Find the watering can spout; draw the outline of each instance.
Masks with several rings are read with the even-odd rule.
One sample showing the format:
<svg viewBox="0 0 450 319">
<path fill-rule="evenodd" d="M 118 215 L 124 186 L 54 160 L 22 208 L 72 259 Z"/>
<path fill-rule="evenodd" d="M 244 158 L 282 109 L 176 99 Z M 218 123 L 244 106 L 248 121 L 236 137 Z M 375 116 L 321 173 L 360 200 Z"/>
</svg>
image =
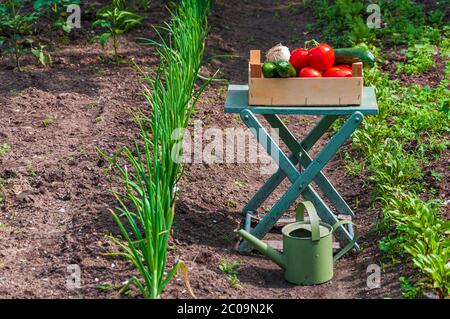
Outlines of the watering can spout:
<svg viewBox="0 0 450 319">
<path fill-rule="evenodd" d="M 286 270 L 286 264 L 285 259 L 283 254 L 269 246 L 265 243 L 257 238 L 246 231 L 242 229 L 236 231 L 239 236 L 246 240 L 251 244 L 259 251 L 271 259 L 282 268 Z"/>
</svg>

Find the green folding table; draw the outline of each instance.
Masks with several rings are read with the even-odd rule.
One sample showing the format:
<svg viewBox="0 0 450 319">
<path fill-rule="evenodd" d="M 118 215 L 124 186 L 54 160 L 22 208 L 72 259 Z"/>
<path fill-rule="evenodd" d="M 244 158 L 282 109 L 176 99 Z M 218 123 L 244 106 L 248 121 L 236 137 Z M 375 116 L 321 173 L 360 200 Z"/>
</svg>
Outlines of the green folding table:
<svg viewBox="0 0 450 319">
<path fill-rule="evenodd" d="M 229 85 L 225 107 L 225 113 L 238 113 L 242 121 L 251 131 L 258 141 L 277 164 L 279 168 L 263 185 L 243 209 L 243 214 L 246 218 L 246 228 L 255 236 L 261 239 L 272 229 L 275 224 L 300 196 L 313 203 L 321 219 L 325 222 L 332 225 L 339 221 L 337 215 L 345 215 L 354 216 L 353 211 L 323 173 L 322 169 L 355 130 L 363 121 L 364 115 L 378 114 L 378 108 L 373 87 L 364 87 L 362 105 L 320 106 L 250 106 L 248 102 L 248 85 Z M 323 117 L 319 121 L 303 140 L 298 141 L 292 133 L 281 120 L 279 115 L 318 115 Z M 292 184 L 268 212 L 253 229 L 250 229 L 250 218 L 281 183 L 286 177 Z M 307 153 L 339 117 L 347 117 L 346 121 L 314 159 Z M 285 143 L 289 150 L 288 154 L 283 151 L 257 118 L 258 114 L 263 116 L 272 128 L 276 130 L 280 139 Z M 353 228 L 340 226 L 338 235 L 339 239 L 350 242 L 354 239 Z M 337 211 L 336 215 L 312 186 L 314 181 L 323 194 Z M 243 239 L 239 247 L 240 252 L 248 252 L 253 248 Z"/>
</svg>

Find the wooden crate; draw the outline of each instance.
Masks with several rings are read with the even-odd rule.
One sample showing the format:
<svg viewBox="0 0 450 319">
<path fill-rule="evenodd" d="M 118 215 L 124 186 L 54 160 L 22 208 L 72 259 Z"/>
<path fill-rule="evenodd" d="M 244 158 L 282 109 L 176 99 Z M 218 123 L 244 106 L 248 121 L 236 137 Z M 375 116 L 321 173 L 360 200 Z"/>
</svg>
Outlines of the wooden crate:
<svg viewBox="0 0 450 319">
<path fill-rule="evenodd" d="M 303 106 L 307 105 L 311 106 L 344 105 L 360 105 L 362 100 L 363 88 L 363 67 L 362 63 L 353 63 L 352 68 L 352 77 L 302 78 L 264 78 L 262 73 L 261 50 L 250 50 L 249 75 L 249 105 L 256 105 L 287 106 Z"/>
</svg>

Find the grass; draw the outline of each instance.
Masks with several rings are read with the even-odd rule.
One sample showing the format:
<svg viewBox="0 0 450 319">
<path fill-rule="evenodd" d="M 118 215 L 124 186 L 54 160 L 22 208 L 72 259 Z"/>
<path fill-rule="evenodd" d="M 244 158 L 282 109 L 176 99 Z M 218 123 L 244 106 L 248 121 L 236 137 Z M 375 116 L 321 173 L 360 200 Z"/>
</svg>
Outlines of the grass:
<svg viewBox="0 0 450 319">
<path fill-rule="evenodd" d="M 448 106 L 450 93 L 448 89 L 450 69 L 447 61 L 443 81 L 435 88 L 417 85 L 403 86 L 400 82 L 389 80 L 388 75 L 376 67 L 365 72 L 365 85 L 375 86 L 381 114 L 366 118 L 364 127 L 353 134 L 353 145 L 362 159 L 360 167 L 348 154 L 346 168 L 351 175 L 359 173 L 361 167 L 366 168 L 374 188 L 375 207 L 381 210 L 382 218 L 375 227 L 382 237 L 378 246 L 384 253 L 384 259 L 393 264 L 405 262 L 416 272 L 409 278 L 399 277 L 405 298 L 414 298 L 431 292 L 440 298 L 448 298 L 450 290 L 449 243 L 450 223 L 442 215 L 444 210 L 442 198 L 436 197 L 436 191 L 427 186 L 423 179 L 427 166 L 439 159 L 449 147 L 448 138 L 450 131 Z M 421 73 L 433 67 L 437 53 L 444 57 L 449 57 L 449 27 L 444 25 L 442 8 L 427 13 L 422 6 L 411 1 L 395 0 L 383 3 L 383 19 L 385 26 L 368 34 L 363 24 L 365 5 L 360 1 L 346 0 L 328 1 L 314 1 L 313 9 L 316 17 L 315 28 L 320 28 L 326 39 L 333 44 L 341 46 L 365 42 L 376 54 L 379 61 L 385 61 L 384 46 L 405 46 L 406 61 L 397 65 L 397 71 L 408 75 Z M 437 180 L 441 176 L 431 173 Z M 349 29 L 348 33 L 341 32 Z"/>
</svg>

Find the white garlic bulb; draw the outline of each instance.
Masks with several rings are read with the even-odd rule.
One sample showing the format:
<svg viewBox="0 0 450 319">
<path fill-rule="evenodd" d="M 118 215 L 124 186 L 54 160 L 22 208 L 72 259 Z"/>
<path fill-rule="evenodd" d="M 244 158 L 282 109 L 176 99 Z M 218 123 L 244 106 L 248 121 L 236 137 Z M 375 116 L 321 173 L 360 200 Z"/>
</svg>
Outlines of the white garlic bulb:
<svg viewBox="0 0 450 319">
<path fill-rule="evenodd" d="M 290 58 L 290 51 L 288 47 L 284 46 L 280 43 L 270 49 L 266 54 L 266 61 L 272 62 L 274 63 L 282 61 L 286 61 L 288 62 Z"/>
</svg>

